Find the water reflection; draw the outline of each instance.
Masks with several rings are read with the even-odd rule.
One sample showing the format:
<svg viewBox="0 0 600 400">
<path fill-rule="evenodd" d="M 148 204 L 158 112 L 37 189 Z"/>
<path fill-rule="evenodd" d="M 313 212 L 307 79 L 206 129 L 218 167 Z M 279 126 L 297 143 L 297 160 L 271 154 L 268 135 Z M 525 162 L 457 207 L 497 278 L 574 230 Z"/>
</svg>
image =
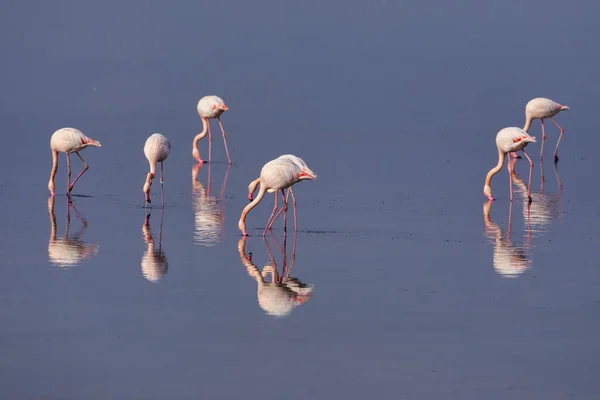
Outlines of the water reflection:
<svg viewBox="0 0 600 400">
<path fill-rule="evenodd" d="M 515 278 L 519 276 L 531 267 L 532 262 L 527 253 L 526 249 L 530 249 L 531 246 L 530 235 L 525 236 L 528 238 L 524 243 L 515 242 L 511 241 L 512 202 L 510 202 L 509 208 L 508 227 L 506 237 L 504 239 L 502 229 L 490 219 L 490 213 L 492 205 L 492 201 L 487 201 L 483 206 L 483 211 L 485 227 L 485 234 L 494 245 L 493 252 L 493 266 L 496 272 L 504 277 L 511 278 Z M 526 198 L 524 202 L 529 202 Z"/>
<path fill-rule="evenodd" d="M 291 262 L 288 266 L 286 246 L 288 238 L 284 238 L 283 246 L 277 243 L 282 253 L 282 269 L 281 274 L 279 274 L 276 263 L 271 251 L 267 237 L 263 238 L 270 260 L 270 264 L 264 266 L 261 272 L 253 262 L 251 252 L 248 256 L 245 249 L 247 236 L 243 236 L 238 243 L 238 249 L 241 261 L 244 265 L 248 273 L 257 283 L 257 297 L 259 305 L 269 316 L 282 317 L 289 315 L 294 308 L 307 301 L 312 296 L 313 286 L 306 285 L 298 279 L 289 276 L 295 260 L 296 246 L 296 234 L 294 235 Z M 268 274 L 272 275 L 270 281 L 266 280 Z M 277 240 L 273 236 L 272 240 Z"/>
<path fill-rule="evenodd" d="M 192 199 L 194 214 L 194 241 L 196 245 L 211 246 L 223 241 L 224 205 L 224 195 L 228 176 L 231 166 L 228 165 L 218 197 L 210 196 L 211 184 L 211 163 L 207 164 L 208 171 L 207 188 L 198 180 L 198 175 L 201 169 L 204 164 L 195 164 L 192 169 Z"/>
<path fill-rule="evenodd" d="M 168 261 L 164 251 L 162 248 L 162 230 L 164 215 L 164 208 L 162 208 L 160 222 L 158 247 L 157 249 L 154 238 L 151 231 L 150 220 L 150 215 L 147 209 L 142 231 L 147 248 L 141 260 L 141 267 L 143 276 L 149 281 L 154 282 L 158 282 L 168 271 Z"/>
<path fill-rule="evenodd" d="M 55 201 L 55 196 L 50 196 L 48 200 L 48 209 L 51 227 L 50 236 L 48 247 L 48 254 L 49 260 L 52 265 L 64 268 L 72 267 L 78 265 L 82 259 L 88 259 L 97 254 L 99 245 L 95 244 L 89 244 L 82 241 L 81 237 L 87 229 L 87 222 L 76 209 L 75 204 L 70 197 L 66 196 L 67 216 L 65 232 L 62 237 L 57 237 L 57 224 L 54 211 Z M 72 209 L 76 217 L 81 223 L 81 227 L 75 234 L 71 235 L 69 233 L 71 218 L 71 211 Z"/>
<path fill-rule="evenodd" d="M 562 207 L 562 184 L 556 163 L 554 165 L 557 182 L 559 189 L 557 193 L 547 194 L 543 192 L 544 188 L 544 170 L 543 163 L 540 163 L 542 178 L 541 188 L 539 192 L 531 192 L 532 203 L 528 204 L 526 194 L 528 190 L 527 185 L 524 181 L 519 178 L 517 174 L 513 171 L 513 182 L 517 187 L 517 191 L 523 200 L 523 216 L 526 230 L 529 236 L 539 237 L 543 233 L 547 231 L 549 224 L 553 221 L 561 218 L 563 214 Z"/>
</svg>

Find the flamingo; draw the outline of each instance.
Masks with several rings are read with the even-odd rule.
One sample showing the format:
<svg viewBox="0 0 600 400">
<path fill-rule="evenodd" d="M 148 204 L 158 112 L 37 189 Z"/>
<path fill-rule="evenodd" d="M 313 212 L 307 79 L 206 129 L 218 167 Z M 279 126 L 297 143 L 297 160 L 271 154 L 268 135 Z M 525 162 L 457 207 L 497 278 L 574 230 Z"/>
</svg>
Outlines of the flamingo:
<svg viewBox="0 0 600 400">
<path fill-rule="evenodd" d="M 161 176 L 160 178 L 161 188 L 162 206 L 164 207 L 163 166 L 165 160 L 167 159 L 171 149 L 171 145 L 168 139 L 163 135 L 159 133 L 154 133 L 146 140 L 144 148 L 144 153 L 150 165 L 150 171 L 147 176 L 143 189 L 146 199 L 146 204 L 151 203 L 150 196 L 150 190 L 156 171 L 156 164 L 160 161 L 161 171 Z"/>
<path fill-rule="evenodd" d="M 72 128 L 63 128 L 54 132 L 50 140 L 50 145 L 52 153 L 53 163 L 48 188 L 53 197 L 55 194 L 55 186 L 54 179 L 58 169 L 58 153 L 62 152 L 66 154 L 68 173 L 68 186 L 67 195 L 69 195 L 75 184 L 88 169 L 88 165 L 78 152 L 89 146 L 101 147 L 101 143 L 86 136 L 79 130 Z M 78 156 L 84 165 L 84 169 L 80 172 L 72 183 L 70 181 L 71 175 L 70 154 L 74 152 Z"/>
<path fill-rule="evenodd" d="M 569 110 L 569 106 L 562 105 L 554 101 L 547 98 L 534 98 L 528 102 L 525 109 L 526 121 L 523 130 L 527 133 L 531 124 L 534 119 L 540 119 L 542 126 L 542 141 L 541 146 L 540 159 L 543 159 L 544 144 L 546 137 L 544 126 L 544 119 L 549 118 L 560 130 L 560 135 L 555 149 L 554 156 L 555 161 L 558 161 L 558 148 L 565 130 L 552 118 L 561 111 Z"/>
<path fill-rule="evenodd" d="M 203 131 L 194 138 L 193 143 L 193 150 L 192 154 L 199 164 L 205 162 L 201 159 L 198 147 L 198 143 L 208 132 L 209 138 L 209 163 L 211 162 L 212 146 L 212 134 L 210 128 L 209 119 L 217 119 L 219 123 L 222 133 L 229 165 L 232 164 L 227 146 L 226 135 L 221 122 L 220 117 L 223 112 L 228 110 L 228 108 L 220 97 L 212 95 L 203 97 L 199 101 L 197 107 L 198 112 L 202 120 L 203 126 Z"/>
<path fill-rule="evenodd" d="M 505 161 L 505 157 L 507 153 L 515 153 L 521 150 L 529 161 L 530 165 L 528 192 L 528 198 L 531 203 L 530 188 L 533 165 L 532 161 L 524 149 L 530 142 L 536 143 L 536 139 L 523 130 L 517 127 L 508 127 L 500 130 L 497 134 L 496 141 L 499 157 L 497 166 L 491 169 L 488 173 L 486 177 L 483 191 L 490 201 L 494 200 L 491 193 L 491 178 L 502 169 Z M 512 169 L 510 161 L 507 165 L 509 174 L 510 188 L 510 200 L 512 203 Z"/>
<path fill-rule="evenodd" d="M 248 190 L 251 194 L 259 183 L 260 187 L 257 197 L 246 206 L 242 211 L 238 225 L 244 236 L 247 236 L 245 221 L 247 213 L 257 205 L 262 199 L 266 192 L 275 193 L 275 204 L 264 231 L 263 236 L 276 220 L 282 210 L 287 209 L 287 202 L 284 190 L 290 187 L 299 181 L 308 179 L 314 180 L 318 177 L 313 171 L 309 169 L 303 161 L 302 162 L 305 167 L 300 167 L 289 159 L 282 159 L 278 158 L 270 161 L 264 165 L 259 178 L 251 183 Z M 278 205 L 277 198 L 278 191 L 281 191 L 284 203 L 282 209 L 275 215 Z M 294 199 L 294 213 L 296 212 Z M 295 230 L 297 228 L 295 223 Z"/>
</svg>

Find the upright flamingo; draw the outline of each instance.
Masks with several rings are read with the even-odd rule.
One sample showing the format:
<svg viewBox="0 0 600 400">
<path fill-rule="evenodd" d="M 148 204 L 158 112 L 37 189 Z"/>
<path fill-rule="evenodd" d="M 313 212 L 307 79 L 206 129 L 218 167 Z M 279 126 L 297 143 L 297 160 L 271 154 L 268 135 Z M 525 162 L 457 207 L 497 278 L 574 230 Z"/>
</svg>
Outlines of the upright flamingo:
<svg viewBox="0 0 600 400">
<path fill-rule="evenodd" d="M 62 152 L 66 154 L 68 173 L 68 185 L 67 195 L 69 195 L 75 184 L 86 171 L 90 167 L 78 152 L 89 146 L 101 147 L 101 143 L 86 136 L 79 130 L 72 128 L 63 128 L 54 132 L 50 140 L 50 144 L 53 160 L 53 164 L 48 185 L 51 195 L 55 195 L 55 185 L 54 180 L 58 167 L 58 153 Z M 70 180 L 71 176 L 70 154 L 75 152 L 84 165 L 84 168 L 71 184 Z"/>
<path fill-rule="evenodd" d="M 565 130 L 552 118 L 561 111 L 569 110 L 570 108 L 547 98 L 534 98 L 528 102 L 525 109 L 526 119 L 525 125 L 523 129 L 527 133 L 531 124 L 534 119 L 540 119 L 542 126 L 542 140 L 540 158 L 543 158 L 544 143 L 546 138 L 544 126 L 544 119 L 548 118 L 552 120 L 560 130 L 560 135 L 555 149 L 554 156 L 556 162 L 558 159 L 558 148 Z"/>
<path fill-rule="evenodd" d="M 210 128 L 209 119 L 217 119 L 219 123 L 222 133 L 229 165 L 232 164 L 227 146 L 226 135 L 220 119 L 221 114 L 228 109 L 223 100 L 217 96 L 212 95 L 203 97 L 198 103 L 197 109 L 203 123 L 203 131 L 194 138 L 193 143 L 193 156 L 199 163 L 203 163 L 198 148 L 198 143 L 208 132 L 209 138 L 209 163 L 211 162 L 212 146 L 212 134 Z"/>
<path fill-rule="evenodd" d="M 531 178 L 533 166 L 533 162 L 524 150 L 528 143 L 532 142 L 535 143 L 536 139 L 527 134 L 524 130 L 516 127 L 507 127 L 509 128 L 504 128 L 497 133 L 496 142 L 499 157 L 497 166 L 491 169 L 488 173 L 486 177 L 483 191 L 490 201 L 494 200 L 491 193 L 491 186 L 490 186 L 492 177 L 502 169 L 505 161 L 505 157 L 507 153 L 515 153 L 521 150 L 529 161 L 530 165 L 529 184 L 529 188 L 528 197 L 530 202 L 531 200 L 530 192 L 531 182 Z M 513 198 L 512 193 L 512 171 L 511 164 L 510 161 L 507 165 L 509 174 L 510 188 L 510 202 Z"/>
<path fill-rule="evenodd" d="M 263 236 L 273 224 L 282 210 L 287 209 L 287 202 L 284 190 L 298 182 L 306 179 L 315 180 L 318 176 L 305 165 L 302 169 L 295 163 L 287 159 L 280 159 L 279 158 L 270 161 L 264 165 L 259 178 L 251 183 L 255 188 L 257 184 L 261 184 L 257 197 L 244 208 L 241 214 L 238 225 L 244 236 L 247 236 L 245 221 L 247 213 L 259 203 L 266 192 L 275 193 L 275 204 L 264 231 Z M 278 206 L 277 194 L 281 191 L 284 203 L 282 209 L 275 215 Z M 253 192 L 253 188 L 250 185 L 249 192 Z M 296 211 L 294 200 L 294 212 Z"/>
<path fill-rule="evenodd" d="M 146 199 L 146 204 L 151 203 L 150 196 L 150 189 L 156 173 L 156 164 L 160 161 L 161 171 L 161 178 L 160 176 L 162 205 L 164 208 L 163 165 L 164 161 L 167 159 L 171 149 L 171 145 L 168 139 L 160 133 L 154 133 L 146 140 L 144 148 L 144 153 L 150 165 L 150 171 L 147 176 L 143 189 Z"/>
</svg>

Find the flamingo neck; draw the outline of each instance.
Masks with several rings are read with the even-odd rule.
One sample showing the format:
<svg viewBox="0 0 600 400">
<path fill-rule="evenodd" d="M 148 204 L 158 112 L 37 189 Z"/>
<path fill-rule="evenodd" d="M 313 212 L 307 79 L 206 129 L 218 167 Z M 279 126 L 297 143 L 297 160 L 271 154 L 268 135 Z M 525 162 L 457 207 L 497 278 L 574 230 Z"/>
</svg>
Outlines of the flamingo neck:
<svg viewBox="0 0 600 400">
<path fill-rule="evenodd" d="M 245 234 L 245 220 L 247 213 L 257 205 L 262 199 L 267 190 L 265 185 L 261 184 L 259 192 L 255 199 L 246 206 L 242 211 L 238 225 L 239 229 L 243 231 Z"/>
<path fill-rule="evenodd" d="M 200 134 L 196 135 L 193 141 L 193 147 L 195 148 L 200 140 L 207 134 L 208 130 L 208 119 L 203 117 L 201 117 L 203 125 L 203 130 Z"/>
<path fill-rule="evenodd" d="M 254 194 L 255 191 L 257 186 L 260 181 L 260 177 L 256 179 L 249 184 L 248 189 L 249 194 Z"/>
<path fill-rule="evenodd" d="M 50 176 L 48 187 L 52 194 L 54 194 L 54 186 L 55 186 L 54 182 L 55 176 L 57 172 L 58 166 L 58 151 L 53 150 L 52 153 L 52 159 L 53 163 Z"/>
<path fill-rule="evenodd" d="M 491 180 L 493 176 L 501 170 L 504 164 L 506 154 L 500 149 L 498 149 L 498 164 L 488 172 L 485 182 L 485 186 L 490 186 Z"/>
<path fill-rule="evenodd" d="M 523 126 L 523 131 L 528 132 L 529 128 L 530 130 L 531 121 L 532 123 L 532 118 L 530 116 L 526 115 L 526 122 L 524 128 Z"/>
</svg>

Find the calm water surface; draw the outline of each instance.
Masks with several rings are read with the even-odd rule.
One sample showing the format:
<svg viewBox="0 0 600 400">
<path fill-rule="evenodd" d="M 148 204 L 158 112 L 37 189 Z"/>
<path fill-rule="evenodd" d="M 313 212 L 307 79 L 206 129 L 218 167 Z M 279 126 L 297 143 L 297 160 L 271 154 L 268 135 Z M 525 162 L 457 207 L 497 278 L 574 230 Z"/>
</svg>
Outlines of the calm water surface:
<svg viewBox="0 0 600 400">
<path fill-rule="evenodd" d="M 600 4 L 590 1 L 426 2 L 414 1 L 238 2 L 4 2 L 0 14 L 0 42 L 3 52 L 0 99 L 0 127 L 4 148 L 1 167 L 0 396 L 7 399 L 277 399 L 374 398 L 597 399 L 600 393 L 600 328 L 599 205 L 596 112 Z M 526 202 L 528 163 L 518 159 L 513 205 L 509 205 L 506 169 L 493 179 L 495 203 L 487 204 L 482 194 L 483 178 L 497 160 L 494 138 L 499 128 L 524 125 L 525 102 L 536 96 L 550 97 L 572 108 L 556 118 L 566 128 L 557 169 L 550 158 L 559 130 L 548 122 L 545 161 L 539 164 L 539 143 L 527 147 L 534 160 L 531 207 Z M 273 205 L 271 194 L 248 217 L 249 238 L 241 238 L 236 223 L 247 201 L 247 186 L 265 162 L 285 153 L 300 155 L 320 177 L 296 186 L 299 231 L 284 238 L 281 221 L 265 240 L 260 234 Z M 104 145 L 81 152 L 91 168 L 76 185 L 71 204 L 65 195 L 66 165 L 61 155 L 55 199 L 48 199 L 47 182 L 51 164 L 49 137 L 57 128 L 73 125 Z M 234 163 L 229 169 L 217 124 L 213 122 L 213 165 L 194 166 L 190 142 L 203 126 L 195 111 L 198 99 L 207 94 L 221 95 L 230 109 L 222 117 Z M 163 132 L 172 142 L 172 152 L 165 165 L 166 207 L 161 211 L 159 181 L 152 186 L 153 207 L 146 213 L 142 188 L 148 167 L 141 148 L 152 132 Z M 541 139 L 540 122 L 535 121 L 531 133 Z M 208 143 L 201 141 L 200 152 L 205 157 Z M 82 165 L 74 158 L 75 173 Z"/>
</svg>

